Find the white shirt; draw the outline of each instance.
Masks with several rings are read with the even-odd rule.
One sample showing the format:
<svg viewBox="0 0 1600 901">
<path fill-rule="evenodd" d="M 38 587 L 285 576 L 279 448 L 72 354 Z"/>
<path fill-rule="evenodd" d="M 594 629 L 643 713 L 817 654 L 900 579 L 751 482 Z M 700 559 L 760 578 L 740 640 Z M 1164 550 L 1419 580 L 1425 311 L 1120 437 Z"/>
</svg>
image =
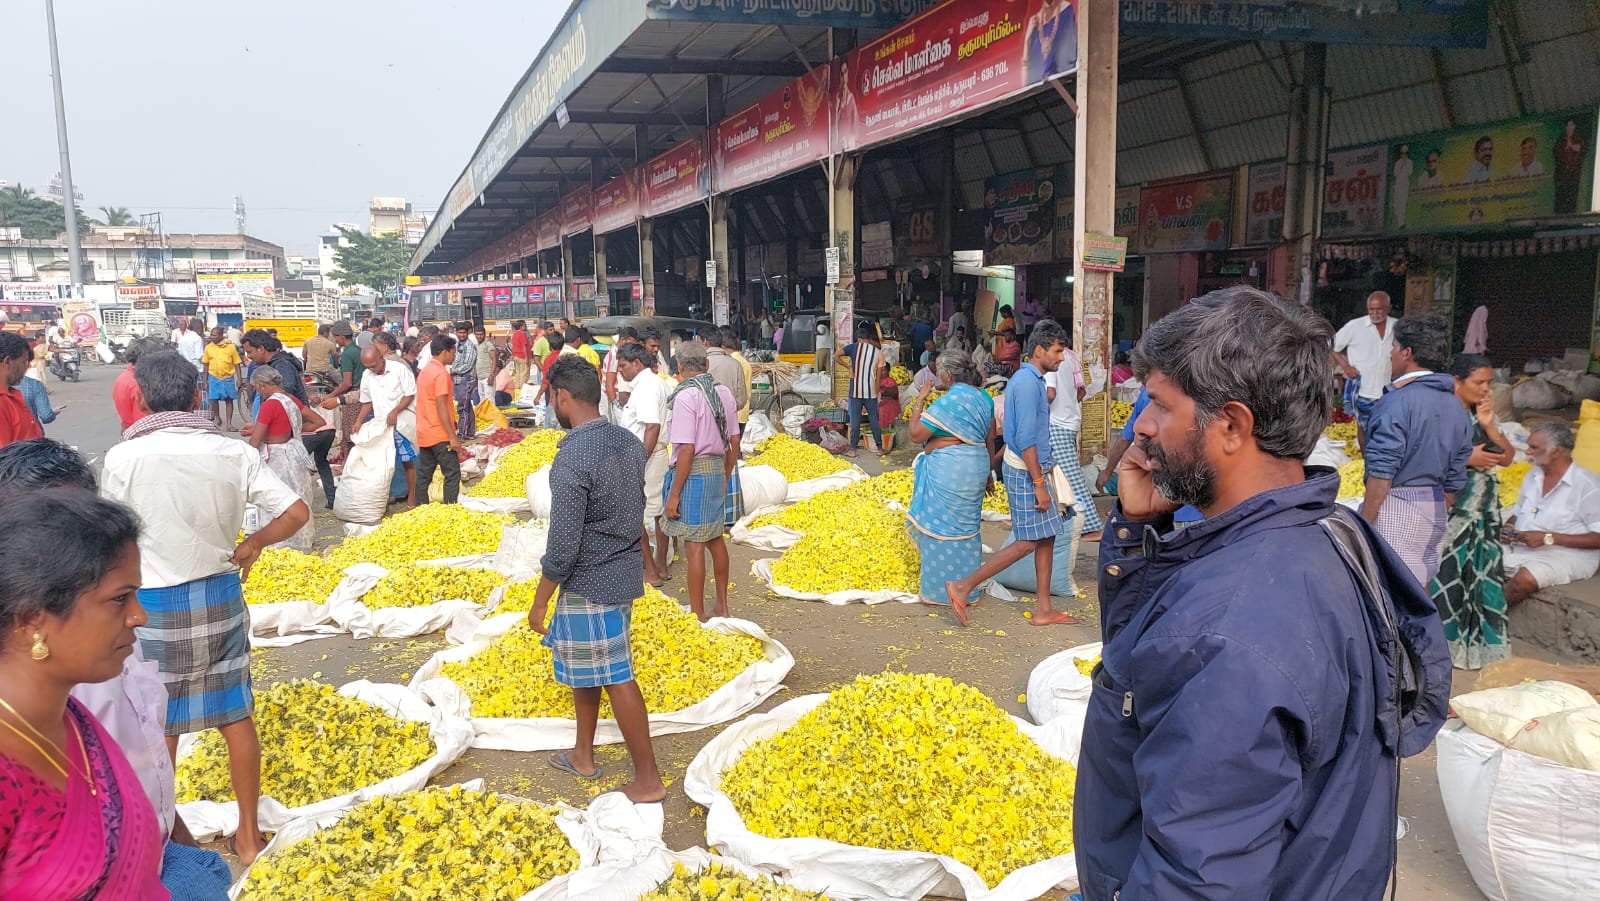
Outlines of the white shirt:
<svg viewBox="0 0 1600 901">
<path fill-rule="evenodd" d="M 169 836 L 176 820 L 175 777 L 164 734 L 164 726 L 168 696 L 156 663 L 145 659 L 136 640 L 133 654 L 125 661 L 122 674 L 100 683 L 78 683 L 70 694 L 84 705 L 122 750 L 161 821 L 163 837 Z"/>
<path fill-rule="evenodd" d="M 1522 483 L 1516 504 L 1504 513 L 1507 520 L 1514 516 L 1516 531 L 1549 532 L 1555 534 L 1582 534 L 1600 532 L 1600 477 L 1573 462 L 1558 483 L 1546 494 L 1544 486 L 1544 471 L 1536 466 L 1528 472 Z M 1600 549 L 1582 552 L 1600 558 Z"/>
<path fill-rule="evenodd" d="M 666 382 L 655 373 L 647 369 L 641 371 L 632 382 L 627 403 L 622 409 L 621 424 L 643 442 L 648 425 L 660 425 L 656 448 L 645 448 L 650 454 L 669 447 L 667 427 L 669 390 Z"/>
<path fill-rule="evenodd" d="M 1536 177 L 1545 175 L 1545 170 L 1541 162 L 1537 160 L 1533 160 L 1528 165 L 1524 166 L 1519 165 L 1512 173 L 1513 177 Z"/>
<path fill-rule="evenodd" d="M 973 332 L 972 323 L 969 317 L 963 312 L 957 311 L 950 316 L 948 334 L 953 338 L 958 328 L 963 328 L 967 337 L 969 340 L 973 338 Z"/>
<path fill-rule="evenodd" d="M 1081 409 L 1076 389 L 1084 386 L 1084 382 L 1081 362 L 1073 351 L 1065 350 L 1059 369 L 1055 372 L 1045 374 L 1045 384 L 1048 389 L 1056 389 L 1055 399 L 1050 403 L 1050 418 L 1052 422 L 1074 431 L 1078 431 L 1081 425 Z M 1060 378 L 1063 372 L 1071 372 L 1070 386 L 1063 388 L 1062 384 L 1068 380 Z"/>
<path fill-rule="evenodd" d="M 363 404 L 372 403 L 374 418 L 386 421 L 389 414 L 407 397 L 413 398 L 413 403 L 404 410 L 397 419 L 396 430 L 415 447 L 417 443 L 415 409 L 416 381 L 408 366 L 391 360 L 386 362 L 385 371 L 380 375 L 369 370 L 364 374 L 359 391 L 359 401 Z"/>
<path fill-rule="evenodd" d="M 205 341 L 200 335 L 191 330 L 186 330 L 177 341 L 177 350 L 184 358 L 192 363 L 200 371 L 205 371 L 203 360 Z"/>
<path fill-rule="evenodd" d="M 1357 369 L 1361 380 L 1359 396 L 1365 399 L 1374 400 L 1382 397 L 1384 388 L 1391 380 L 1392 365 L 1390 355 L 1393 348 L 1395 317 L 1386 318 L 1384 333 L 1381 337 L 1370 316 L 1364 316 L 1349 322 L 1338 331 L 1334 343 L 1334 350 L 1345 354 L 1350 364 Z"/>
<path fill-rule="evenodd" d="M 916 392 L 920 393 L 924 387 L 930 385 L 936 388 L 938 384 L 938 377 L 933 370 L 932 365 L 921 368 L 913 377 L 912 387 Z"/>
<path fill-rule="evenodd" d="M 105 455 L 101 495 L 129 506 L 140 518 L 144 527 L 140 539 L 143 588 L 161 588 L 186 583 L 233 570 L 232 558 L 248 504 L 258 506 L 270 520 L 281 515 L 302 498 L 263 463 L 259 451 L 236 438 L 197 429 L 170 428 L 114 445 Z"/>
</svg>

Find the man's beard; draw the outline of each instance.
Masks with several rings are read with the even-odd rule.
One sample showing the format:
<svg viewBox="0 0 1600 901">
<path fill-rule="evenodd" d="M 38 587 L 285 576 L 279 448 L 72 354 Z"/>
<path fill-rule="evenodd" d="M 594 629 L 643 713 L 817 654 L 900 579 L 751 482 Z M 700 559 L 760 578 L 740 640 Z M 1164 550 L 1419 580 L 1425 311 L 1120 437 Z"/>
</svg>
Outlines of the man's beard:
<svg viewBox="0 0 1600 901">
<path fill-rule="evenodd" d="M 571 431 L 570 419 L 564 416 L 557 410 L 556 415 L 557 422 L 563 430 Z"/>
<path fill-rule="evenodd" d="M 1169 502 L 1203 508 L 1211 505 L 1215 498 L 1216 470 L 1204 457 L 1203 432 L 1195 431 L 1180 450 L 1169 451 L 1149 439 L 1141 439 L 1140 446 L 1147 456 L 1160 465 L 1152 471 L 1152 479 L 1155 486 Z"/>
</svg>

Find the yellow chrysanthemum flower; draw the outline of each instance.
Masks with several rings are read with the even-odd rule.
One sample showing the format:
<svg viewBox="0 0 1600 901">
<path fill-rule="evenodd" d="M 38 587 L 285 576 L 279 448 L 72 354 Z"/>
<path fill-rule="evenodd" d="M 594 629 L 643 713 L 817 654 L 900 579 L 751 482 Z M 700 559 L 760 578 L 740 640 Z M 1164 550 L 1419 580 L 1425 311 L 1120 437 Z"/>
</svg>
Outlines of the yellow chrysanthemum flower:
<svg viewBox="0 0 1600 901">
<path fill-rule="evenodd" d="M 790 482 L 803 481 L 833 474 L 849 468 L 850 464 L 817 445 L 779 433 L 765 440 L 757 448 L 756 453 L 746 460 L 748 465 L 767 465 L 777 470 Z"/>
<path fill-rule="evenodd" d="M 285 548 L 266 548 L 261 554 L 251 569 L 249 578 L 244 583 L 244 596 L 247 604 L 261 604 L 300 601 L 324 602 L 343 577 L 340 569 L 320 557 Z"/>
<path fill-rule="evenodd" d="M 646 894 L 639 897 L 636 901 L 815 901 L 820 897 L 818 893 L 801 891 L 768 878 L 753 878 L 713 861 L 705 870 L 690 873 L 681 863 L 675 864 L 673 875 Z"/>
<path fill-rule="evenodd" d="M 525 483 L 528 476 L 540 469 L 551 464 L 557 452 L 557 445 L 565 433 L 555 430 L 545 429 L 530 434 L 522 441 L 513 446 L 500 457 L 494 470 L 466 492 L 468 496 L 480 498 L 501 498 L 524 497 L 526 493 Z"/>
<path fill-rule="evenodd" d="M 325 558 L 330 564 L 341 569 L 359 563 L 374 563 L 391 569 L 405 564 L 424 560 L 492 553 L 498 548 L 504 526 L 515 524 L 517 520 L 509 515 L 471 510 L 459 505 L 429 504 L 389 517 L 368 535 L 347 539 L 326 553 Z"/>
<path fill-rule="evenodd" d="M 392 570 L 362 597 L 362 602 L 370 609 L 422 606 L 447 600 L 465 600 L 480 604 L 486 603 L 491 592 L 507 578 L 496 570 L 412 563 L 403 565 Z"/>
</svg>

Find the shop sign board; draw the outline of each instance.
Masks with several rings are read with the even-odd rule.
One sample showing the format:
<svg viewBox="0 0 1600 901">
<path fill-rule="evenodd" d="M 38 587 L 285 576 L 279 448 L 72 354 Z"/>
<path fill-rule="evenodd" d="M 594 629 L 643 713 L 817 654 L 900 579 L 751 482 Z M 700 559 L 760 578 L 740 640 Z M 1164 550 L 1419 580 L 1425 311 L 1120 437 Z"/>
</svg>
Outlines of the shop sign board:
<svg viewBox="0 0 1600 901">
<path fill-rule="evenodd" d="M 1338 239 L 1382 233 L 1384 226 L 1384 213 L 1387 179 L 1387 148 L 1384 144 L 1328 152 L 1326 165 L 1321 233 L 1323 238 Z"/>
<path fill-rule="evenodd" d="M 1069 195 L 1058 194 L 1055 203 L 1054 234 L 1054 258 L 1058 260 L 1073 260 L 1073 245 L 1075 238 L 1075 215 L 1076 209 L 1075 198 Z"/>
<path fill-rule="evenodd" d="M 828 111 L 828 100 L 835 64 L 830 62 L 788 82 L 755 104 L 724 120 L 713 132 L 712 182 L 717 192 L 725 193 L 782 175 L 826 158 L 830 152 L 831 134 Z"/>
<path fill-rule="evenodd" d="M 920 205 L 906 208 L 902 211 L 895 231 L 904 243 L 904 255 L 910 260 L 918 258 L 939 256 L 938 207 L 931 205 Z"/>
<path fill-rule="evenodd" d="M 1257 0 L 1248 3 L 1220 0 L 1140 0 L 1120 3 L 1122 31 L 1127 35 L 1229 40 L 1425 46 L 1445 48 L 1483 48 L 1487 42 L 1489 0 L 1302 0 Z"/>
<path fill-rule="evenodd" d="M 647 218 L 657 217 L 684 208 L 702 200 L 709 195 L 709 169 L 706 165 L 703 134 L 684 142 L 651 160 L 644 166 L 644 198 L 642 215 Z"/>
<path fill-rule="evenodd" d="M 596 234 L 604 234 L 636 225 L 639 215 L 638 170 L 631 170 L 614 178 L 595 190 L 593 200 L 593 228 Z"/>
<path fill-rule="evenodd" d="M 586 185 L 564 196 L 561 201 L 562 228 L 563 234 L 569 235 L 578 234 L 589 230 L 593 222 L 592 191 Z"/>
<path fill-rule="evenodd" d="M 1229 246 L 1232 215 L 1233 177 L 1229 175 L 1205 179 L 1150 185 L 1141 188 L 1138 242 L 1139 251 L 1146 254 L 1157 253 L 1224 250 Z"/>
<path fill-rule="evenodd" d="M 64 285 L 21 282 L 0 283 L 0 300 L 13 304 L 30 304 L 53 305 L 70 296 L 68 286 Z"/>
<path fill-rule="evenodd" d="M 836 147 L 845 153 L 904 136 L 908 133 L 995 104 L 1049 79 L 1075 72 L 1077 65 L 1076 5 L 1072 2 L 1055 3 L 1056 15 L 1037 27 L 1024 30 L 1047 0 L 948 0 L 851 51 L 842 61 L 836 92 Z"/>
<path fill-rule="evenodd" d="M 1247 179 L 1244 245 L 1272 244 L 1281 242 L 1287 181 L 1287 162 L 1282 160 L 1254 164 L 1249 167 Z"/>
<path fill-rule="evenodd" d="M 160 290 L 158 286 L 147 284 L 118 284 L 116 288 L 116 296 L 119 303 L 128 304 L 133 310 L 160 310 Z"/>
<path fill-rule="evenodd" d="M 986 227 L 984 265 L 1020 265 L 1047 262 L 1053 258 L 1055 249 L 1052 236 L 1055 224 L 1056 170 L 1052 168 L 1037 168 L 999 175 L 986 181 L 985 190 Z"/>
<path fill-rule="evenodd" d="M 1085 243 L 1082 259 L 1084 269 L 1117 272 L 1122 272 L 1125 268 L 1128 241 L 1125 237 L 1096 234 L 1085 234 Z"/>
<path fill-rule="evenodd" d="M 201 307 L 242 307 L 245 293 L 272 297 L 275 291 L 273 264 L 269 259 L 230 261 L 193 261 L 197 295 Z"/>
<path fill-rule="evenodd" d="M 1114 201 L 1115 207 L 1114 234 L 1131 238 L 1137 236 L 1140 206 L 1140 188 L 1136 185 L 1117 189 Z"/>
<path fill-rule="evenodd" d="M 1388 200 L 1387 224 L 1390 232 L 1421 233 L 1470 230 L 1530 218 L 1588 212 L 1592 206 L 1591 189 L 1595 165 L 1595 110 L 1585 110 L 1417 136 L 1389 144 L 1388 169 L 1394 184 Z"/>
<path fill-rule="evenodd" d="M 544 250 L 559 247 L 561 242 L 561 234 L 562 217 L 560 208 L 556 207 L 549 210 L 539 216 L 536 221 L 537 238 L 536 242 L 538 250 Z"/>
<path fill-rule="evenodd" d="M 886 269 L 894 266 L 894 247 L 892 225 L 887 221 L 863 224 L 861 231 L 861 266 L 863 270 Z"/>
<path fill-rule="evenodd" d="M 850 28 L 890 28 L 930 6 L 933 0 L 795 0 L 646 0 L 649 18 L 758 25 L 803 26 Z"/>
</svg>

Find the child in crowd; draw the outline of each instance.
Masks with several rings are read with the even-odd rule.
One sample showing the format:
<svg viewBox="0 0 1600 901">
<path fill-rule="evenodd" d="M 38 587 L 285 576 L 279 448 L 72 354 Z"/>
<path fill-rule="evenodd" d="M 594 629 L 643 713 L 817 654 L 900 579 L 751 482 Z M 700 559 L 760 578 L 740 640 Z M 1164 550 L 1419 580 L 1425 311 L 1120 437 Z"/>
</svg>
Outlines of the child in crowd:
<svg viewBox="0 0 1600 901">
<path fill-rule="evenodd" d="M 900 401 L 899 386 L 892 377 L 885 376 L 879 384 L 880 396 L 878 408 L 880 426 L 884 435 L 883 453 L 890 453 L 895 442 L 896 433 L 902 409 Z"/>
</svg>

